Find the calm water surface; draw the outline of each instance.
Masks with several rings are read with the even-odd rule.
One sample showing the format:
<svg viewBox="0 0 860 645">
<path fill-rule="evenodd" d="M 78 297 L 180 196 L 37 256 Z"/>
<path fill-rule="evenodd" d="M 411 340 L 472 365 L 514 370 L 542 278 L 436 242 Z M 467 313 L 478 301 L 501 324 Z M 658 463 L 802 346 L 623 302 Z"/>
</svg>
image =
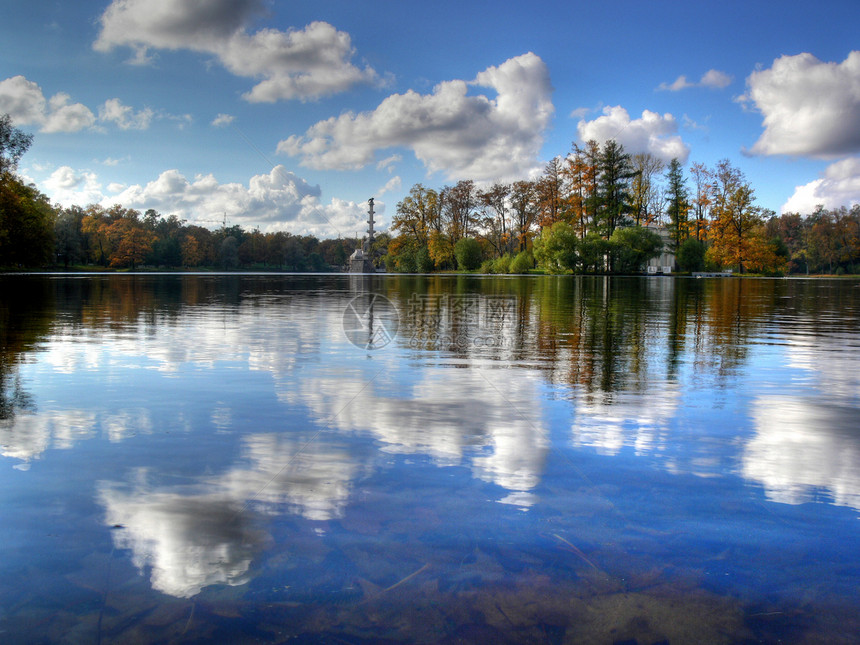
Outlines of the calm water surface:
<svg viewBox="0 0 860 645">
<path fill-rule="evenodd" d="M 739 642 L 850 643 L 860 641 L 860 282 L 798 280 L 294 276 L 211 275 L 1 276 L 0 293 L 0 642 L 9 643 L 260 642 L 289 643 L 735 643 Z"/>
</svg>

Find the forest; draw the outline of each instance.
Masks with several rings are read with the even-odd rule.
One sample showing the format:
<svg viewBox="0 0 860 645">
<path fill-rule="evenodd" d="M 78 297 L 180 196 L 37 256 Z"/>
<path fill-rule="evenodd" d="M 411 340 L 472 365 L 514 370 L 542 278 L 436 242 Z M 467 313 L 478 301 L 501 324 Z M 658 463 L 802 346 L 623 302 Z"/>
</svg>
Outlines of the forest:
<svg viewBox="0 0 860 645">
<path fill-rule="evenodd" d="M 601 145 L 592 140 L 547 163 L 540 177 L 480 187 L 468 179 L 435 190 L 416 183 L 397 205 L 389 231 L 376 237 L 372 246 L 374 262 L 392 272 L 479 271 L 486 273 L 638 273 L 646 261 L 664 250 L 674 253 L 678 271 L 721 270 L 762 274 L 860 274 L 860 205 L 830 210 L 819 207 L 812 213 L 786 213 L 781 216 L 756 204 L 755 192 L 741 171 L 724 159 L 711 168 L 693 162 L 686 173 L 677 158 L 667 164 L 651 154 L 629 154 L 613 139 Z M 328 239 L 223 225 L 215 231 L 150 209 L 143 213 L 118 205 L 54 206 L 46 196 L 16 175 L 18 162 L 33 138 L 14 127 L 8 114 L 0 116 L 0 268 L 227 269 L 305 271 L 340 271 L 360 239 Z"/>
</svg>

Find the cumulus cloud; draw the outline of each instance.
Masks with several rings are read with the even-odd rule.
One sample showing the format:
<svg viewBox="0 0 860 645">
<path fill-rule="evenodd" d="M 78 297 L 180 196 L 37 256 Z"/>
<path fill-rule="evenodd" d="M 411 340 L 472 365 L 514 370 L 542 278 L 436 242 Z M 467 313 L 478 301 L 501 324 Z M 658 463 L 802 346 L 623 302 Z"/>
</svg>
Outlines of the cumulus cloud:
<svg viewBox="0 0 860 645">
<path fill-rule="evenodd" d="M 764 132 L 749 152 L 759 155 L 795 155 L 831 158 L 860 151 L 860 51 L 852 51 L 842 63 L 823 62 L 808 53 L 777 58 L 769 69 L 754 71 L 747 79 L 747 92 L 738 99 L 741 103 L 754 106 L 763 116 Z"/>
<path fill-rule="evenodd" d="M 677 133 L 678 124 L 674 116 L 668 113 L 662 115 L 645 109 L 640 118 L 631 120 L 629 113 L 622 106 L 610 106 L 603 109 L 603 115 L 589 121 L 583 119 L 578 122 L 577 130 L 580 140 L 585 141 L 593 139 L 600 143 L 613 139 L 622 145 L 627 153 L 650 153 L 667 162 L 677 157 L 681 163 L 686 163 L 690 150 Z"/>
<path fill-rule="evenodd" d="M 121 129 L 126 130 L 131 129 L 144 130 L 148 128 L 154 116 L 154 111 L 148 107 L 136 112 L 130 107 L 125 105 L 117 98 L 106 100 L 99 110 L 99 119 L 103 122 L 113 122 Z"/>
<path fill-rule="evenodd" d="M 111 123 L 124 130 L 134 129 L 139 130 L 148 129 L 155 118 L 177 121 L 181 127 L 192 119 L 189 115 L 176 116 L 156 111 L 148 107 L 138 110 L 123 104 L 119 98 L 108 99 L 98 109 L 98 117 L 86 106 L 81 103 L 75 103 L 67 93 L 60 92 L 47 99 L 41 87 L 35 82 L 19 75 L 0 81 L 0 113 L 8 113 L 17 126 L 37 125 L 42 133 L 62 132 L 71 133 L 94 127 L 99 123 Z"/>
<path fill-rule="evenodd" d="M 69 166 L 61 166 L 52 172 L 48 179 L 42 182 L 41 188 L 47 193 L 56 204 L 87 204 L 99 202 L 103 197 L 102 187 L 96 174 L 88 171 L 77 171 Z"/>
<path fill-rule="evenodd" d="M 165 170 L 155 179 L 145 184 L 121 185 L 111 182 L 105 192 L 96 174 L 88 171 L 78 171 L 66 165 L 54 171 L 39 187 L 57 204 L 64 205 L 97 203 L 107 207 L 117 204 L 142 211 L 152 208 L 165 215 L 173 214 L 193 224 L 211 226 L 226 216 L 230 223 L 250 227 L 259 226 L 264 231 L 287 230 L 295 234 L 312 234 L 322 238 L 352 235 L 354 231 L 365 228 L 365 205 L 334 198 L 328 205 L 320 201 L 320 189 L 278 165 L 271 172 L 251 177 L 247 184 L 237 182 L 221 183 L 211 174 L 198 175 L 191 180 L 176 169 Z M 384 202 L 376 202 L 381 217 L 385 210 Z M 396 182 L 396 177 L 386 186 L 391 190 Z"/>
<path fill-rule="evenodd" d="M 180 4 L 172 0 L 114 0 L 100 17 L 101 29 L 93 48 L 99 51 L 109 51 L 118 47 L 130 47 L 135 53 L 132 63 L 145 63 L 151 61 L 151 49 L 188 50 L 214 55 L 228 71 L 238 76 L 261 80 L 243 97 L 252 102 L 272 102 L 282 99 L 313 99 L 343 91 L 357 84 L 379 82 L 379 76 L 370 66 L 361 68 L 352 63 L 355 52 L 349 35 L 324 22 L 314 22 L 299 30 L 262 29 L 250 34 L 246 26 L 265 8 L 261 0 L 213 0 Z"/>
<path fill-rule="evenodd" d="M 96 121 L 95 115 L 85 105 L 78 103 L 72 103 L 69 94 L 58 93 L 49 99 L 45 97 L 42 90 L 38 84 L 19 75 L 0 81 L 0 113 L 8 113 L 18 126 L 37 125 L 42 132 L 74 132 L 93 126 Z"/>
<path fill-rule="evenodd" d="M 701 87 L 715 89 L 721 89 L 726 87 L 732 82 L 733 78 L 731 75 L 716 69 L 710 69 L 703 75 L 698 82 L 689 81 L 684 75 L 679 76 L 675 81 L 670 84 L 665 82 L 660 84 L 657 89 L 667 91 L 679 91 L 684 89 Z"/>
<path fill-rule="evenodd" d="M 396 147 L 408 147 L 431 172 L 442 171 L 450 178 L 499 179 L 520 176 L 535 166 L 545 130 L 549 126 L 554 110 L 551 98 L 552 89 L 546 65 L 536 54 L 527 53 L 479 73 L 473 81 L 453 80 L 439 83 L 430 94 L 419 94 L 414 91 L 389 96 L 373 111 L 358 114 L 347 113 L 314 124 L 302 136 L 292 136 L 279 143 L 277 151 L 301 158 L 303 165 L 318 169 L 358 169 L 374 162 L 376 151 Z M 469 95 L 471 86 L 495 90 L 494 98 L 485 94 Z"/>
<path fill-rule="evenodd" d="M 793 194 L 780 210 L 784 213 L 791 212 L 810 214 L 820 205 L 828 209 L 851 207 L 856 204 L 860 204 L 860 158 L 852 157 L 834 163 L 827 167 L 818 179 L 801 186 L 797 186 Z"/>
<path fill-rule="evenodd" d="M 234 223 L 256 222 L 267 223 L 290 221 L 302 217 L 308 208 L 318 205 L 319 188 L 311 185 L 279 165 L 269 173 L 251 177 L 247 186 L 240 183 L 219 183 L 212 174 L 202 175 L 189 179 L 175 169 L 165 170 L 156 179 L 144 185 L 136 184 L 128 187 L 112 199 L 126 206 L 142 210 L 151 208 L 164 213 L 173 213 L 192 222 L 197 219 L 212 219 L 214 215 L 224 213 Z"/>
</svg>

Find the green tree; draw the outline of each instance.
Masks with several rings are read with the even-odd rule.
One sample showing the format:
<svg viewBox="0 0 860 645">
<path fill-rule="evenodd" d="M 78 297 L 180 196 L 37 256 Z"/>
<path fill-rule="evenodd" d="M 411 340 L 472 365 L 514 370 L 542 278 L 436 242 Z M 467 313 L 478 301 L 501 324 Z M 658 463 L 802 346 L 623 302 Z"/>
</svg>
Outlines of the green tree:
<svg viewBox="0 0 860 645">
<path fill-rule="evenodd" d="M 680 162 L 677 158 L 673 158 L 670 163 L 666 174 L 667 188 L 666 192 L 667 206 L 666 210 L 669 218 L 669 233 L 672 252 L 676 252 L 682 243 L 688 236 L 687 220 L 690 207 L 688 197 L 688 192 L 683 174 L 683 170 Z"/>
<path fill-rule="evenodd" d="M 676 253 L 676 260 L 681 270 L 689 272 L 699 271 L 703 271 L 705 266 L 705 247 L 703 243 L 694 237 L 691 236 L 682 242 Z"/>
<path fill-rule="evenodd" d="M 580 265 L 582 270 L 587 273 L 601 273 L 606 271 L 606 262 L 610 249 L 610 244 L 597 233 L 592 231 L 588 233 L 584 239 L 580 241 L 578 246 L 579 252 Z"/>
<path fill-rule="evenodd" d="M 0 119 L 0 183 L 6 180 L 15 170 L 20 157 L 28 150 L 33 140 L 33 136 L 22 131 L 12 125 L 10 114 L 1 114 Z"/>
<path fill-rule="evenodd" d="M 54 261 L 54 225 L 56 214 L 47 197 L 31 186 L 24 183 L 14 175 L 18 161 L 31 145 L 32 137 L 12 125 L 11 117 L 4 113 L 0 118 L 0 265 L 37 266 Z"/>
<path fill-rule="evenodd" d="M 534 257 L 540 268 L 549 273 L 562 273 L 576 270 L 579 259 L 578 254 L 579 238 L 578 233 L 569 223 L 561 221 L 554 224 L 550 227 L 544 228 L 539 236 L 534 240 Z"/>
<path fill-rule="evenodd" d="M 231 235 L 223 239 L 220 246 L 220 263 L 223 268 L 228 269 L 236 268 L 239 264 L 238 251 L 239 244 L 236 237 Z"/>
<path fill-rule="evenodd" d="M 521 274 L 528 273 L 534 266 L 534 258 L 532 254 L 529 250 L 525 250 L 518 253 L 511 262 L 509 267 L 510 273 Z"/>
<path fill-rule="evenodd" d="M 71 264 L 78 264 L 85 260 L 84 237 L 81 230 L 83 219 L 85 213 L 80 207 L 74 206 L 59 212 L 55 223 L 55 249 L 57 261 L 62 263 L 66 268 Z"/>
<path fill-rule="evenodd" d="M 463 270 L 475 270 L 480 266 L 482 254 L 481 246 L 477 240 L 469 237 L 459 239 L 454 247 L 454 252 L 457 262 L 459 268 Z"/>
<path fill-rule="evenodd" d="M 26 185 L 10 174 L 0 184 L 0 266 L 39 266 L 54 262 L 54 230 L 56 214 L 47 197 L 32 186 Z"/>
<path fill-rule="evenodd" d="M 609 242 L 614 271 L 624 273 L 638 273 L 649 260 L 659 255 L 663 245 L 659 235 L 653 231 L 642 226 L 616 228 Z"/>
<path fill-rule="evenodd" d="M 599 196 L 600 200 L 599 215 L 599 232 L 607 239 L 612 235 L 617 227 L 625 223 L 626 217 L 632 210 L 629 189 L 630 180 L 634 177 L 635 173 L 632 166 L 630 155 L 625 152 L 622 145 L 613 140 L 608 140 L 604 145 L 600 153 L 599 162 Z"/>
<path fill-rule="evenodd" d="M 415 268 L 418 273 L 429 273 L 433 271 L 434 267 L 433 261 L 430 257 L 428 249 L 426 246 L 421 246 L 415 251 L 414 256 Z"/>
</svg>

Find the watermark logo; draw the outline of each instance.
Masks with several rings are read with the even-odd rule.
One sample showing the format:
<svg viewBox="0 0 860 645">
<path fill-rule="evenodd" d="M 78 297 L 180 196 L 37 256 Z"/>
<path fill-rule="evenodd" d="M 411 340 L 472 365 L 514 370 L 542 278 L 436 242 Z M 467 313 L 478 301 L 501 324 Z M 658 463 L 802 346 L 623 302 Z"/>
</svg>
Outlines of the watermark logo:
<svg viewBox="0 0 860 645">
<path fill-rule="evenodd" d="M 391 301 L 381 295 L 372 293 L 366 293 L 355 297 L 348 304 L 344 311 L 342 324 L 347 339 L 355 346 L 364 350 L 375 350 L 383 348 L 393 341 L 397 334 L 400 324 L 400 319 L 398 311 Z"/>
<path fill-rule="evenodd" d="M 469 347 L 504 347 L 510 344 L 510 332 L 516 316 L 516 296 L 501 296 L 470 294 L 443 295 L 413 294 L 410 300 L 407 320 L 410 346 L 458 349 Z"/>
</svg>

